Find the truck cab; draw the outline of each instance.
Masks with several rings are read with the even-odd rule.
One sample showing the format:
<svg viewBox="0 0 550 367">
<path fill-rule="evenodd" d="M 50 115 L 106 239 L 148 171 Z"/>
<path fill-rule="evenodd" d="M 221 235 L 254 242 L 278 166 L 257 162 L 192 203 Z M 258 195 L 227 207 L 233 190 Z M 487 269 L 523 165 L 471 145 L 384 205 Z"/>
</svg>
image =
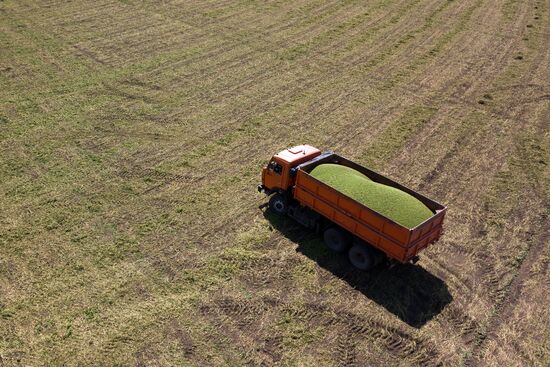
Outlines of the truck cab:
<svg viewBox="0 0 550 367">
<path fill-rule="evenodd" d="M 299 145 L 280 152 L 273 156 L 267 165 L 262 171 L 262 183 L 258 187 L 258 191 L 268 194 L 279 192 L 284 192 L 294 185 L 295 179 L 292 169 L 299 165 L 312 159 L 320 155 L 322 151 L 309 145 Z"/>
</svg>

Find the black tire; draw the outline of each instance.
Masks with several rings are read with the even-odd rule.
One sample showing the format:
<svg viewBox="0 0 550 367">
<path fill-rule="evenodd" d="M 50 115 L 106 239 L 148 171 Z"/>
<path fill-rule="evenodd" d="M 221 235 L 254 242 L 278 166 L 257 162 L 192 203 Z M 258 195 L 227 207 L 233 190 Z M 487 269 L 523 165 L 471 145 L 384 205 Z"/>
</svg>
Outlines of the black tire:
<svg viewBox="0 0 550 367">
<path fill-rule="evenodd" d="M 279 194 L 279 193 L 272 196 L 269 201 L 269 208 L 275 213 L 279 215 L 284 215 L 287 213 L 288 209 L 288 202 L 286 197 L 282 194 Z"/>
<path fill-rule="evenodd" d="M 376 264 L 376 260 L 374 255 L 370 248 L 365 245 L 358 244 L 353 246 L 348 253 L 349 259 L 353 266 L 358 269 L 364 271 L 368 271 L 372 269 Z"/>
<path fill-rule="evenodd" d="M 335 227 L 331 227 L 324 231 L 323 235 L 324 241 L 327 247 L 331 250 L 335 252 L 340 253 L 344 252 L 350 247 L 351 241 L 351 236 L 343 230 L 339 228 Z"/>
</svg>

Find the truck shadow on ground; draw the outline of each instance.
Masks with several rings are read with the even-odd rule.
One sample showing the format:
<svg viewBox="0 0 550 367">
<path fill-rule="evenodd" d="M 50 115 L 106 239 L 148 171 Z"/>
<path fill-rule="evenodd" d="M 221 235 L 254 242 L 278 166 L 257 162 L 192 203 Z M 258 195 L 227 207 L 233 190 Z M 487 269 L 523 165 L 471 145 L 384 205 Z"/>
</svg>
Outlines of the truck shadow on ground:
<svg viewBox="0 0 550 367">
<path fill-rule="evenodd" d="M 346 282 L 353 288 L 384 308 L 412 327 L 419 328 L 440 313 L 453 299 L 445 282 L 441 279 L 427 271 L 419 265 L 397 265 L 391 268 L 382 266 L 370 272 L 363 272 L 355 269 L 348 260 L 346 254 L 336 254 L 328 250 L 325 246 L 320 235 L 298 224 L 294 220 L 276 215 L 268 210 L 264 212 L 264 217 L 269 221 L 273 228 L 298 245 L 296 251 L 315 261 L 320 266 Z"/>
</svg>

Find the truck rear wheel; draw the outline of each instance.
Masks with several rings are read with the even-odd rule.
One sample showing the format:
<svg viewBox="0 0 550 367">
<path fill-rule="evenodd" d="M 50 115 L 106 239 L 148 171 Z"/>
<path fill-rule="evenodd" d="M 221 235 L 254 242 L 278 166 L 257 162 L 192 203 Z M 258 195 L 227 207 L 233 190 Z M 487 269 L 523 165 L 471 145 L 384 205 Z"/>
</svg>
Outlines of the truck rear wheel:
<svg viewBox="0 0 550 367">
<path fill-rule="evenodd" d="M 286 214 L 288 209 L 288 203 L 287 198 L 283 195 L 278 193 L 272 196 L 269 201 L 269 208 L 274 212 L 277 214 L 282 215 Z"/>
<path fill-rule="evenodd" d="M 323 236 L 326 246 L 331 250 L 338 253 L 344 252 L 350 247 L 351 241 L 351 236 L 343 230 L 339 228 L 335 227 L 331 227 L 326 230 L 325 231 Z"/>
<path fill-rule="evenodd" d="M 350 250 L 348 254 L 349 259 L 353 266 L 360 270 L 366 271 L 370 270 L 375 266 L 376 260 L 374 255 L 368 247 L 364 245 L 354 245 Z"/>
</svg>

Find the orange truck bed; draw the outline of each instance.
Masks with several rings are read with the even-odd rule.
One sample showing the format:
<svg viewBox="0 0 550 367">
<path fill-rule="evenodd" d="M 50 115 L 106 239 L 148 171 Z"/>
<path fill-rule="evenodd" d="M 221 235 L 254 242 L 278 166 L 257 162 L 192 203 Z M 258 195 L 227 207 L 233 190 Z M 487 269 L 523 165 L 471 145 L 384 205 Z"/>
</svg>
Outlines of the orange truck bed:
<svg viewBox="0 0 550 367">
<path fill-rule="evenodd" d="M 424 248 L 438 240 L 442 234 L 446 207 L 392 180 L 336 154 L 328 152 L 297 167 L 295 185 L 293 189 L 293 196 L 302 205 L 307 206 L 383 252 L 389 257 L 403 263 L 410 261 Z M 397 188 L 410 194 L 418 199 L 431 209 L 434 215 L 414 228 L 410 229 L 401 225 L 321 182 L 309 174 L 314 167 L 323 163 L 330 163 L 341 164 L 352 168 L 366 175 L 374 181 Z"/>
</svg>

